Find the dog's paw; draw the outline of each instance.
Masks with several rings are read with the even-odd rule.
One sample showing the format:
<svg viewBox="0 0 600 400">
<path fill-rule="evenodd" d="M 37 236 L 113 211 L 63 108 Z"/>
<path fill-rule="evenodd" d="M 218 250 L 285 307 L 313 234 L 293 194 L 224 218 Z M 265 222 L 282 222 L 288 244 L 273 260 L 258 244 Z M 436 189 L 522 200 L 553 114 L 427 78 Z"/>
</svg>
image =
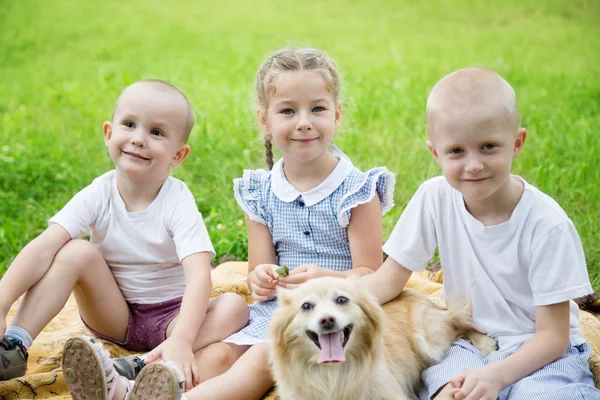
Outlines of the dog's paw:
<svg viewBox="0 0 600 400">
<path fill-rule="evenodd" d="M 476 348 L 481 352 L 484 357 L 494 351 L 498 349 L 497 341 L 491 337 L 475 331 L 472 331 L 466 335 L 466 339 Z"/>
</svg>

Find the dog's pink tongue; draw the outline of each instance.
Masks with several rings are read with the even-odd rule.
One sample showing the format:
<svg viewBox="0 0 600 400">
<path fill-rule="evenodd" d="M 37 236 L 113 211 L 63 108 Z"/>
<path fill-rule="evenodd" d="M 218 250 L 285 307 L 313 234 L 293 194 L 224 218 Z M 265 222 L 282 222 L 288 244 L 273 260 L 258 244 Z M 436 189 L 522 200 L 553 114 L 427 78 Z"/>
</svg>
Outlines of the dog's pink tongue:
<svg viewBox="0 0 600 400">
<path fill-rule="evenodd" d="M 340 338 L 341 332 L 339 331 L 334 333 L 319 335 L 319 343 L 321 347 L 320 355 L 318 363 L 337 362 L 341 362 L 345 361 L 345 355 L 343 347 Z"/>
</svg>

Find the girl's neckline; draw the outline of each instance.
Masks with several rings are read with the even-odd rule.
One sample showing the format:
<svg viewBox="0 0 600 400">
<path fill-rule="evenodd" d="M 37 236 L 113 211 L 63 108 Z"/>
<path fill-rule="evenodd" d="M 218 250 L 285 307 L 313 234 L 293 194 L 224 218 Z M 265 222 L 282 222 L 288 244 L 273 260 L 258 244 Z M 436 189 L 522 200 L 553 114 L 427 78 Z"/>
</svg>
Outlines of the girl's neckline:
<svg viewBox="0 0 600 400">
<path fill-rule="evenodd" d="M 281 200 L 285 202 L 291 202 L 302 196 L 305 206 L 311 206 L 321 201 L 327 197 L 337 189 L 341 185 L 353 168 L 353 164 L 345 154 L 335 146 L 331 146 L 329 150 L 330 154 L 337 158 L 339 162 L 330 174 L 318 185 L 314 188 L 304 192 L 300 191 L 290 184 L 285 176 L 283 168 L 283 159 L 280 159 L 273 167 L 271 172 L 272 180 L 272 189 L 275 195 Z"/>
</svg>

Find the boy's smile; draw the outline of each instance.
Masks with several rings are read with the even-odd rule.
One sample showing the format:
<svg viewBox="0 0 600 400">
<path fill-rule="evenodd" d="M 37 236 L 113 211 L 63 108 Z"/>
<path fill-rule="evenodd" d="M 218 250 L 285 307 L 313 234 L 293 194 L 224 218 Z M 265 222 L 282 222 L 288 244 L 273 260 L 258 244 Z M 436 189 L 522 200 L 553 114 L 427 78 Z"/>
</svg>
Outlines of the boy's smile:
<svg viewBox="0 0 600 400">
<path fill-rule="evenodd" d="M 151 160 L 148 158 L 143 156 L 132 152 L 123 151 L 121 152 L 135 159 L 144 160 Z"/>
</svg>

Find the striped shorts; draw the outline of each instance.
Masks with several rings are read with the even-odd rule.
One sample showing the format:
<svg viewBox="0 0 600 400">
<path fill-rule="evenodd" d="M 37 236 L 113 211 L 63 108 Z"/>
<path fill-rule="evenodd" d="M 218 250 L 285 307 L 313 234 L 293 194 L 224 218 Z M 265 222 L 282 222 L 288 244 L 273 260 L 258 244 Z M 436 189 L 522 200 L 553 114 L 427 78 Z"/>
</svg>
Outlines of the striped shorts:
<svg viewBox="0 0 600 400">
<path fill-rule="evenodd" d="M 595 388 L 589 365 L 589 359 L 591 352 L 590 344 L 584 343 L 580 345 L 571 345 L 565 354 L 555 361 L 545 366 L 528 376 L 503 389 L 499 394 L 498 400 L 600 400 L 600 390 Z M 421 379 L 422 386 L 419 396 L 419 400 L 429 400 L 455 376 L 470 369 L 479 368 L 506 358 L 515 352 L 518 348 L 507 351 L 495 351 L 485 357 L 467 341 L 459 339 L 447 351 L 443 359 L 440 363 L 425 370 Z"/>
</svg>

